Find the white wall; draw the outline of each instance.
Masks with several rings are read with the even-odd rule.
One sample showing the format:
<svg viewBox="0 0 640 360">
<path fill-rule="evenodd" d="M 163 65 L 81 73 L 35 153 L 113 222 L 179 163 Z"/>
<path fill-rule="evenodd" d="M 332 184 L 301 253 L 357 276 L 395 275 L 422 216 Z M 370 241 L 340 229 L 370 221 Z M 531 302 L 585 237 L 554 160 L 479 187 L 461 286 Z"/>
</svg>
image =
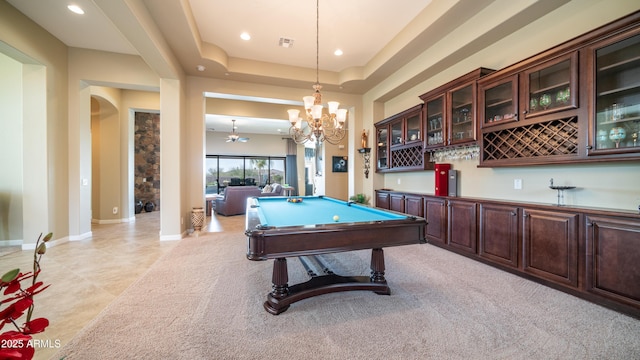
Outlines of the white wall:
<svg viewBox="0 0 640 360">
<path fill-rule="evenodd" d="M 23 238 L 22 220 L 23 174 L 22 168 L 23 164 L 23 155 L 22 150 L 23 146 L 22 95 L 22 64 L 0 53 L 0 114 L 0 167 L 0 221 L 0 245 L 20 244 Z"/>
</svg>

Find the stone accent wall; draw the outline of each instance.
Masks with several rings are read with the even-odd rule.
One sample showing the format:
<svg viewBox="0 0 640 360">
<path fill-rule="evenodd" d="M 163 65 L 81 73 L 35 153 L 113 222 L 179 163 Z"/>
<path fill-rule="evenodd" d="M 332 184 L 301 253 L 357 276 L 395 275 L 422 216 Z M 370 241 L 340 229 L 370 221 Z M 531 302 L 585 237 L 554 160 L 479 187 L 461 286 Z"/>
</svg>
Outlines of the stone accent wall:
<svg viewBox="0 0 640 360">
<path fill-rule="evenodd" d="M 140 200 L 145 204 L 151 201 L 155 206 L 154 210 L 160 210 L 160 114 L 155 113 L 135 112 L 135 137 L 134 141 L 135 155 L 134 165 L 135 169 L 134 174 L 135 179 L 134 194 L 136 203 Z"/>
</svg>

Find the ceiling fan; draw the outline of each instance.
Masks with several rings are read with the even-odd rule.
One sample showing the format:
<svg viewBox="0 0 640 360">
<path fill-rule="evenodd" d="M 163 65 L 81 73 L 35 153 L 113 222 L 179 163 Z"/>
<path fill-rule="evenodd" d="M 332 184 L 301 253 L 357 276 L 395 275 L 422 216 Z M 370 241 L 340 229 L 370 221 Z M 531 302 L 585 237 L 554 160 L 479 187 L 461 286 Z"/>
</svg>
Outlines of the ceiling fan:
<svg viewBox="0 0 640 360">
<path fill-rule="evenodd" d="M 240 137 L 236 132 L 235 119 L 232 120 L 233 124 L 232 129 L 232 133 L 228 135 L 226 142 L 246 142 L 250 139 L 245 137 Z"/>
</svg>

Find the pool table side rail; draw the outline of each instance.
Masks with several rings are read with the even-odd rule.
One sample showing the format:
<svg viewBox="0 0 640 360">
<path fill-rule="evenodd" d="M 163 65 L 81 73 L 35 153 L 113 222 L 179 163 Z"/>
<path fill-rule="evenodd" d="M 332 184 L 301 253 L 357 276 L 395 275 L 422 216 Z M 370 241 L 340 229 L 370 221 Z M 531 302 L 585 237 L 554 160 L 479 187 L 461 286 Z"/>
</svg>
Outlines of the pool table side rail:
<svg viewBox="0 0 640 360">
<path fill-rule="evenodd" d="M 247 258 L 251 260 L 261 260 L 308 255 L 397 246 L 426 243 L 425 232 L 426 220 L 420 217 L 406 216 L 401 219 L 352 223 L 323 224 L 311 226 L 265 227 L 261 225 L 258 209 L 248 207 L 246 214 L 246 234 L 248 238 L 248 245 Z"/>
</svg>

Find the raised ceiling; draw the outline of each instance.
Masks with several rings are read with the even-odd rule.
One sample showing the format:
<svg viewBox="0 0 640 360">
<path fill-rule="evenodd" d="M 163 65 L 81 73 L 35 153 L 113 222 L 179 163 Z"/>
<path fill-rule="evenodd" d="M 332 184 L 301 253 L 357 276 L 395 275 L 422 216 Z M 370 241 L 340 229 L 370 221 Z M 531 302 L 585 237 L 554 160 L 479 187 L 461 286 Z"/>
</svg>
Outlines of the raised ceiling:
<svg viewBox="0 0 640 360">
<path fill-rule="evenodd" d="M 189 75 L 310 89 L 316 78 L 316 0 L 74 0 L 86 12 L 81 17 L 67 10 L 68 0 L 5 0 L 70 47 L 75 47 L 139 55 L 163 78 L 173 70 L 166 59 L 175 59 L 184 73 Z M 489 24 L 493 27 L 453 52 L 448 60 L 454 61 L 505 36 L 570 1 L 568 0 L 522 0 L 514 3 L 510 0 L 320 0 L 319 49 L 319 79 L 325 90 L 357 94 L 363 94 L 403 68 L 418 56 L 449 36 L 454 36 L 472 22 Z M 432 76 L 441 64 L 436 65 L 397 85 L 384 98 L 389 99 Z M 498 10 L 510 6 L 518 9 L 509 12 L 518 19 L 494 16 Z M 208 121 L 207 127 L 230 129 L 228 118 L 221 118 L 217 125 Z M 293 46 L 288 48 L 277 46 L 280 38 L 293 39 Z M 252 35 L 249 41 L 240 40 L 242 31 Z M 332 53 L 339 48 L 345 53 L 338 57 Z M 249 122 L 243 128 L 252 133 Z M 171 54 L 164 53 L 163 48 L 170 48 Z M 201 64 L 205 71 L 197 70 Z"/>
</svg>

